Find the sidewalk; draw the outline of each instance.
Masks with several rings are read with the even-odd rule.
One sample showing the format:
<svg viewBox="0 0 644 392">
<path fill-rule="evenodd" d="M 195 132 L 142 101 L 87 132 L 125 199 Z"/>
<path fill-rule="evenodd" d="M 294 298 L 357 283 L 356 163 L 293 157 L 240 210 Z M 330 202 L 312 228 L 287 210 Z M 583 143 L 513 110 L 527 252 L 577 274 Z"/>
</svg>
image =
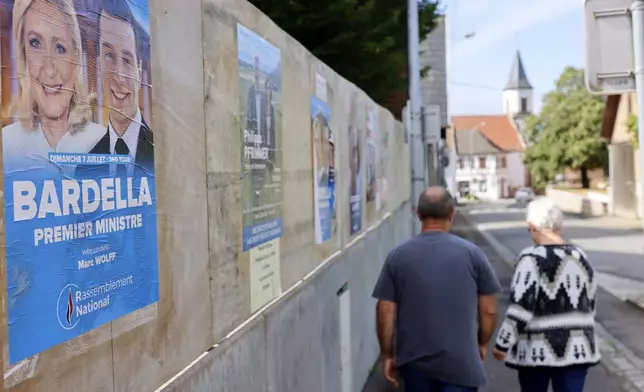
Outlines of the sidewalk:
<svg viewBox="0 0 644 392">
<path fill-rule="evenodd" d="M 602 362 L 611 374 L 620 374 L 625 380 L 627 390 L 644 391 L 644 331 L 641 326 L 644 325 L 644 308 L 636 306 L 632 300 L 640 293 L 644 274 L 644 260 L 638 250 L 642 245 L 642 231 L 631 222 L 619 218 L 603 217 L 582 219 L 567 214 L 564 224 L 564 237 L 584 247 L 595 269 L 600 287 L 597 293 L 597 319 L 599 324 L 597 328 L 601 343 L 602 353 Z M 530 241 L 525 232 L 525 210 L 514 211 L 506 206 L 489 203 L 485 205 L 462 208 L 461 213 L 475 227 L 498 254 L 503 256 L 505 260 L 512 260 L 520 250 L 529 245 Z M 626 296 L 631 296 L 631 301 L 626 300 Z M 633 279 L 627 279 L 622 276 L 627 276 Z M 613 240 L 605 241 L 608 237 Z"/>
<path fill-rule="evenodd" d="M 499 325 L 509 303 L 507 295 L 512 274 L 512 270 L 494 251 L 488 244 L 480 233 L 474 229 L 461 217 L 457 214 L 453 229 L 454 233 L 473 242 L 483 249 L 492 264 L 503 287 L 504 292 L 499 295 Z M 519 387 L 516 372 L 507 368 L 501 363 L 495 360 L 490 353 L 486 362 L 486 368 L 488 376 L 488 382 L 486 386 L 480 389 L 480 392 L 519 392 Z M 602 365 L 594 367 L 590 372 L 585 390 L 587 392 L 624 392 L 622 379 L 608 373 Z M 377 370 L 369 379 L 363 392 L 403 392 L 403 388 L 397 390 L 388 384 L 382 375 L 380 365 Z"/>
</svg>

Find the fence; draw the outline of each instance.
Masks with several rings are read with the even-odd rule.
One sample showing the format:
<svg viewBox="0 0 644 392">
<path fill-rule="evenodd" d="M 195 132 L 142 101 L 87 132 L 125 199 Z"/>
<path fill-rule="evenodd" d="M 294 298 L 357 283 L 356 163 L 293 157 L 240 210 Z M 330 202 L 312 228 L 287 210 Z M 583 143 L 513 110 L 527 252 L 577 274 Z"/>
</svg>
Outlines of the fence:
<svg viewBox="0 0 644 392">
<path fill-rule="evenodd" d="M 141 112 L 155 133 L 152 202 L 157 212 L 142 216 L 155 218 L 158 255 L 138 262 L 158 269 L 158 288 L 151 267 L 150 298 L 158 291 L 158 300 L 103 323 L 98 316 L 83 333 L 61 332 L 60 343 L 21 358 L 15 353 L 30 341 L 36 346 L 60 325 L 60 293 L 44 291 L 38 302 L 59 311 L 58 323 L 28 306 L 20 307 L 20 296 L 16 292 L 16 258 L 15 219 L 3 216 L 1 272 L 3 366 L 5 391 L 151 391 L 157 389 L 183 391 L 358 391 L 377 355 L 373 303 L 369 295 L 388 249 L 409 235 L 409 154 L 402 125 L 355 86 L 315 59 L 307 50 L 246 1 L 240 0 L 149 0 L 149 77 L 152 88 L 141 88 Z M 22 262 L 26 290 L 32 290 L 39 281 L 34 271 L 49 260 L 34 257 Z M 24 334 L 16 326 L 23 317 L 44 317 L 32 336 Z M 3 128 L 5 205 L 9 203 L 8 148 Z M 146 27 L 145 18 L 134 12 L 139 36 Z M 72 320 L 78 305 L 66 308 Z M 107 279 L 109 270 L 104 270 L 95 279 Z"/>
</svg>

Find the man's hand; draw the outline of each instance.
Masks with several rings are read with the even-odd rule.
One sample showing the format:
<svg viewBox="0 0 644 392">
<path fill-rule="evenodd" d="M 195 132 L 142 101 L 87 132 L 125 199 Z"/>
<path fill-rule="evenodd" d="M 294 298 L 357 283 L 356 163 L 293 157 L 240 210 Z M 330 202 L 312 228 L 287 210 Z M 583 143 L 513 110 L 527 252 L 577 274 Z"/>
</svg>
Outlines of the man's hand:
<svg viewBox="0 0 644 392">
<path fill-rule="evenodd" d="M 484 346 L 479 346 L 479 351 L 480 357 L 483 362 L 485 362 L 487 357 L 487 346 L 483 345 Z"/>
<path fill-rule="evenodd" d="M 398 373 L 394 358 L 391 356 L 383 356 L 382 360 L 383 362 L 383 373 L 386 379 L 398 389 L 399 383 L 397 377 L 397 373 Z"/>
<path fill-rule="evenodd" d="M 493 351 L 493 355 L 495 359 L 501 361 L 505 361 L 507 354 L 506 352 L 499 350 L 496 348 L 494 348 Z"/>
</svg>

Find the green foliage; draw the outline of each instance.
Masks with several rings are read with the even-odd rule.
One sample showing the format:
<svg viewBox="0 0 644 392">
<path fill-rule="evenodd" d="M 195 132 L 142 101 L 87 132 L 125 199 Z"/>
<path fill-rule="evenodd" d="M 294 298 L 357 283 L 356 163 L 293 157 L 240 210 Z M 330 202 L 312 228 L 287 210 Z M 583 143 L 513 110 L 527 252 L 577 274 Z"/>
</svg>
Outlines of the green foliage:
<svg viewBox="0 0 644 392">
<path fill-rule="evenodd" d="M 632 141 L 635 148 L 638 148 L 639 144 L 638 135 L 638 120 L 637 116 L 633 114 L 629 114 L 627 120 L 627 129 L 632 138 Z"/>
<path fill-rule="evenodd" d="M 600 133 L 604 103 L 601 98 L 590 94 L 584 85 L 584 70 L 566 66 L 555 86 L 555 89 L 544 96 L 541 114 L 529 117 L 526 122 L 526 142 L 528 146 L 524 155 L 524 161 L 529 168 L 536 186 L 543 187 L 562 169 L 589 170 L 606 167 L 608 157 L 607 149 L 600 139 Z"/>
<path fill-rule="evenodd" d="M 407 1 L 396 0 L 249 0 L 257 7 L 320 59 L 341 75 L 358 86 L 380 104 L 385 104 L 393 93 L 407 88 Z M 420 0 L 418 5 L 419 11 L 419 32 L 421 41 L 436 26 L 436 3 L 428 0 Z"/>
</svg>

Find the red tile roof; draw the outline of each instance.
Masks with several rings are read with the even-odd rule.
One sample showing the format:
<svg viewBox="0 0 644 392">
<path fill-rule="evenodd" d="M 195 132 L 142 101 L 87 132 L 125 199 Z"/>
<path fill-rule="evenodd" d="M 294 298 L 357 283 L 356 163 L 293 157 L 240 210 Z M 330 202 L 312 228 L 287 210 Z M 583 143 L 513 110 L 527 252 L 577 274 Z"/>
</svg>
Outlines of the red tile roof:
<svg viewBox="0 0 644 392">
<path fill-rule="evenodd" d="M 469 115 L 465 116 L 452 116 L 451 121 L 451 125 L 455 132 L 469 130 L 477 130 L 491 142 L 500 149 L 507 152 L 516 151 L 520 152 L 524 150 L 520 134 L 509 117 L 505 115 Z"/>
</svg>

